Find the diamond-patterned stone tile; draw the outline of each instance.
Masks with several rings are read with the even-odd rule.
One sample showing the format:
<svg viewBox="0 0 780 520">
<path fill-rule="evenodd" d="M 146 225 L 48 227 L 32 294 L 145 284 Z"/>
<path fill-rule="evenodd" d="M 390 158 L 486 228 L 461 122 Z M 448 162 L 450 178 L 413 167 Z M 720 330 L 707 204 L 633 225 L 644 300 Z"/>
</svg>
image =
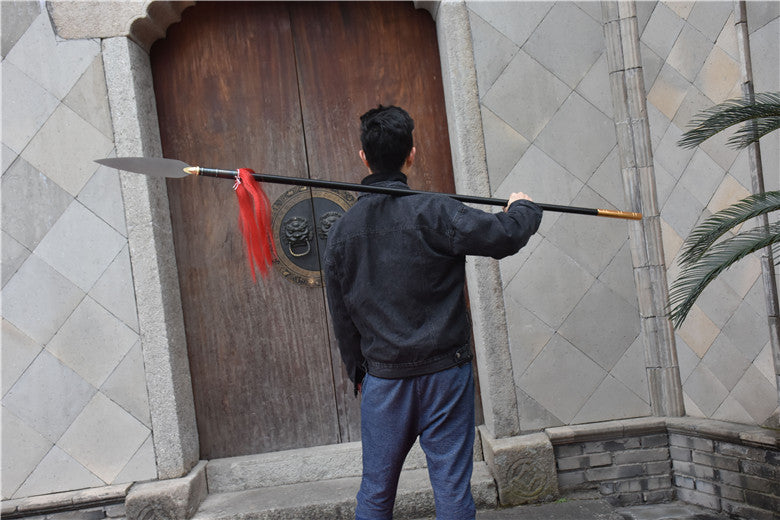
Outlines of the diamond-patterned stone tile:
<svg viewBox="0 0 780 520">
<path fill-rule="evenodd" d="M 8 282 L 32 252 L 26 248 L 3 230 L 0 239 L 0 251 L 2 254 L 2 258 L 0 266 L 0 272 L 2 275 L 2 287 Z"/>
<path fill-rule="evenodd" d="M 548 239 L 595 277 L 599 276 L 623 245 L 628 237 L 628 232 L 624 222 L 617 219 L 600 219 L 597 224 L 590 218 L 584 217 L 578 218 L 568 215 L 559 219 L 553 226 L 547 235 Z M 585 187 L 580 194 L 572 202 L 573 206 L 602 208 L 609 205 L 590 188 Z"/>
<path fill-rule="evenodd" d="M 126 245 L 105 271 L 89 292 L 90 296 L 135 332 L 139 332 L 138 317 L 130 261 L 129 250 Z"/>
<path fill-rule="evenodd" d="M 484 105 L 515 129 L 527 140 L 533 140 L 545 126 L 553 115 L 569 95 L 572 89 L 534 60 L 525 51 L 520 50 L 483 98 Z"/>
<path fill-rule="evenodd" d="M 520 421 L 520 426 L 521 432 L 537 432 L 544 428 L 560 426 L 565 425 L 562 421 L 553 415 L 549 410 L 545 408 L 534 399 L 524 392 L 517 386 L 516 391 Z"/>
<path fill-rule="evenodd" d="M 717 337 L 720 332 L 720 330 L 701 309 L 698 305 L 694 305 L 691 309 L 685 321 L 678 330 L 679 334 L 685 341 L 688 346 L 696 353 L 699 358 L 703 357 Z"/>
<path fill-rule="evenodd" d="M 589 179 L 587 185 L 593 189 L 614 207 L 621 208 L 625 205 L 624 199 L 623 184 L 619 161 L 617 145 L 615 146 Z"/>
<path fill-rule="evenodd" d="M 131 482 L 137 482 L 149 480 L 157 478 L 157 472 L 153 441 L 151 432 L 145 442 L 133 456 L 120 473 L 119 473 L 111 484 L 117 484 Z"/>
<path fill-rule="evenodd" d="M 647 371 L 644 360 L 644 351 L 643 340 L 640 334 L 634 341 L 610 372 L 610 374 L 627 387 L 644 401 L 649 404 L 650 400 L 647 378 Z"/>
<path fill-rule="evenodd" d="M 28 249 L 33 250 L 51 229 L 72 201 L 73 197 L 23 159 L 19 158 L 2 177 L 2 229 Z"/>
<path fill-rule="evenodd" d="M 44 124 L 54 111 L 58 104 L 57 98 L 40 86 L 7 60 L 3 60 L 0 69 L 2 76 L 2 142 L 17 154 L 21 153 L 32 138 Z"/>
<path fill-rule="evenodd" d="M 724 25 L 724 26 L 715 43 L 717 47 L 721 49 L 734 59 L 739 61 L 739 56 L 737 39 L 737 35 L 735 27 L 735 20 L 734 13 L 732 12 Z"/>
<path fill-rule="evenodd" d="M 675 333 L 675 341 L 679 368 L 681 380 L 684 383 L 700 362 L 700 359 L 694 351 L 689 347 L 678 333 Z"/>
<path fill-rule="evenodd" d="M 758 1 L 756 2 L 747 2 L 746 7 L 749 29 L 754 32 L 761 28 L 770 22 L 776 20 L 780 14 L 780 4 L 773 1 Z"/>
<path fill-rule="evenodd" d="M 479 16 L 470 11 L 470 22 L 472 34 L 473 47 L 478 86 L 481 98 L 487 92 L 518 50 L 518 46 Z"/>
<path fill-rule="evenodd" d="M 567 205 L 571 203 L 583 187 L 583 183 L 559 164 L 552 159 L 535 145 L 531 145 L 504 180 L 496 191 L 496 197 L 507 197 L 513 192 L 522 191 L 528 194 L 535 200 L 552 204 Z M 553 215 L 547 212 L 543 217 L 542 226 L 549 229 Z"/>
<path fill-rule="evenodd" d="M 82 299 L 85 293 L 38 257 L 34 253 L 24 263 L 3 289 L 2 316 L 39 344 L 44 345 L 49 341 Z"/>
<path fill-rule="evenodd" d="M 566 424 L 570 424 L 585 402 L 607 375 L 605 371 L 562 337 L 556 334 L 553 338 L 519 379 L 519 387 L 547 410 Z"/>
<path fill-rule="evenodd" d="M 667 6 L 681 18 L 686 21 L 690 14 L 695 4 L 695 0 L 672 0 L 662 2 Z"/>
<path fill-rule="evenodd" d="M 0 56 L 5 58 L 8 53 L 41 12 L 40 3 L 32 1 L 17 1 L 13 2 L 0 2 Z"/>
<path fill-rule="evenodd" d="M 696 2 L 687 19 L 687 22 L 696 28 L 710 40 L 714 42 L 718 37 L 724 28 L 725 23 L 733 13 L 733 6 L 726 2 Z"/>
<path fill-rule="evenodd" d="M 501 184 L 531 144 L 519 133 L 488 109 L 483 107 L 482 112 L 483 127 L 490 183 L 494 190 Z"/>
<path fill-rule="evenodd" d="M 79 305 L 46 347 L 48 351 L 54 355 L 88 382 L 97 388 L 101 386 L 138 339 L 138 335 L 92 299 L 88 297 Z"/>
<path fill-rule="evenodd" d="M 655 162 L 654 167 L 653 166 L 656 188 L 656 198 L 658 207 L 663 207 L 674 189 L 676 185 L 677 181 L 659 162 Z"/>
<path fill-rule="evenodd" d="M 760 313 L 755 310 L 753 306 L 743 301 L 723 328 L 722 331 L 742 353 L 747 359 L 751 360 L 755 359 L 769 338 L 766 312 Z"/>
<path fill-rule="evenodd" d="M 711 50 L 714 44 L 695 28 L 689 25 L 685 25 L 667 58 L 667 63 L 671 66 L 690 82 L 694 81 Z"/>
<path fill-rule="evenodd" d="M 535 144 L 568 170 L 584 182 L 588 180 L 616 144 L 615 128 L 614 122 L 576 93 L 572 93 L 536 139 Z M 582 128 L 588 128 L 588 132 L 583 132 Z"/>
<path fill-rule="evenodd" d="M 60 448 L 55 445 L 29 477 L 17 491 L 14 498 L 23 497 L 102 486 L 106 484 Z"/>
<path fill-rule="evenodd" d="M 640 41 L 640 54 L 642 62 L 643 83 L 646 92 L 649 92 L 665 62 L 663 59 L 650 49 L 647 45 Z"/>
<path fill-rule="evenodd" d="M 716 45 L 711 51 L 704 63 L 695 80 L 694 84 L 699 89 L 711 100 L 717 104 L 729 98 L 731 94 L 740 83 L 740 79 L 739 62 Z"/>
<path fill-rule="evenodd" d="M 98 392 L 61 438 L 57 445 L 106 483 L 112 482 L 146 440 L 150 430 L 115 403 Z"/>
<path fill-rule="evenodd" d="M 728 285 L 743 299 L 753 287 L 756 282 L 761 275 L 761 270 L 760 261 L 757 255 L 753 254 L 740 260 L 734 264 L 728 269 L 720 274 L 719 278 Z"/>
<path fill-rule="evenodd" d="M 105 75 L 102 58 L 99 54 L 92 62 L 78 81 L 62 101 L 77 114 L 96 128 L 108 139 L 113 140 L 113 130 L 108 100 Z"/>
<path fill-rule="evenodd" d="M 630 246 L 628 239 L 597 278 L 622 299 L 624 304 L 635 309 L 638 309 L 637 292 L 634 276 L 633 269 Z"/>
<path fill-rule="evenodd" d="M 721 329 L 731 317 L 736 309 L 741 304 L 742 300 L 722 279 L 716 278 L 710 283 L 702 294 L 697 300 L 697 304 L 717 326 Z"/>
<path fill-rule="evenodd" d="M 4 144 L 1 144 L 0 155 L 0 159 L 2 170 L 3 175 L 19 155 Z"/>
<path fill-rule="evenodd" d="M 708 368 L 729 391 L 731 391 L 751 364 L 751 362 L 733 343 L 726 335 L 720 334 L 702 359 L 702 363 Z"/>
<path fill-rule="evenodd" d="M 46 439 L 7 409 L 3 408 L 2 413 L 2 452 L 3 456 L 2 467 L 3 478 L 0 482 L 2 487 L 2 499 L 10 499 L 19 487 L 27 478 L 51 448 L 53 444 Z"/>
<path fill-rule="evenodd" d="M 623 418 L 640 417 L 651 415 L 650 405 L 614 377 L 608 375 L 578 412 L 572 422 L 577 424 L 608 420 L 615 420 Z"/>
<path fill-rule="evenodd" d="M 684 390 L 683 393 L 684 407 L 686 416 L 693 417 L 706 418 L 707 416 L 690 397 Z"/>
<path fill-rule="evenodd" d="M 502 277 L 503 287 L 505 287 L 512 282 L 517 273 L 522 267 L 533 252 L 544 239 L 542 232 L 538 232 L 532 236 L 527 244 L 519 252 L 515 254 L 500 260 L 499 265 Z"/>
<path fill-rule="evenodd" d="M 56 442 L 95 394 L 96 389 L 46 351 L 42 351 L 3 399 L 3 405 L 51 442 Z"/>
<path fill-rule="evenodd" d="M 580 301 L 558 330 L 558 333 L 606 370 L 610 371 L 638 336 L 640 329 L 638 311 L 632 306 L 626 305 L 622 299 L 601 282 L 596 281 Z"/>
<path fill-rule="evenodd" d="M 119 176 L 116 170 L 104 166 L 100 166 L 82 190 L 77 198 L 81 203 L 105 221 L 123 236 L 127 236 L 127 232 L 122 194 Z"/>
<path fill-rule="evenodd" d="M 513 2 L 469 1 L 467 5 L 471 10 L 519 46 L 523 44 L 553 6 L 553 2 Z"/>
<path fill-rule="evenodd" d="M 706 153 L 701 150 L 697 150 L 694 154 L 680 179 L 679 186 L 685 187 L 698 201 L 702 207 L 706 207 L 726 174 Z"/>
<path fill-rule="evenodd" d="M 681 186 L 678 186 L 669 197 L 663 207 L 661 213 L 662 218 L 673 228 L 676 233 L 682 237 L 687 237 L 700 217 L 703 206 L 688 190 Z"/>
<path fill-rule="evenodd" d="M 713 214 L 724 209 L 749 196 L 750 194 L 736 179 L 727 173 L 723 180 L 718 187 L 708 206 L 709 211 Z"/>
<path fill-rule="evenodd" d="M 566 2 L 556 2 L 545 18 L 522 47 L 528 54 L 572 88 L 576 87 L 604 50 L 604 38 L 601 24 L 589 16 L 574 4 Z"/>
<path fill-rule="evenodd" d="M 606 53 L 603 52 L 576 88 L 576 92 L 610 118 L 613 118 L 613 108 L 612 99 L 610 91 L 608 66 L 607 66 Z"/>
<path fill-rule="evenodd" d="M 756 358 L 752 364 L 769 380 L 771 384 L 775 385 L 775 372 L 771 343 L 767 341 L 767 343 Z"/>
<path fill-rule="evenodd" d="M 766 419 L 772 414 L 777 406 L 777 392 L 774 385 L 769 382 L 758 369 L 751 365 L 746 371 L 739 383 L 736 385 L 732 393 L 735 399 L 741 404 L 754 420 L 758 424 L 763 424 Z"/>
<path fill-rule="evenodd" d="M 149 428 L 151 428 L 151 422 L 142 351 L 140 341 L 135 344 L 116 368 L 100 389 L 102 393 L 133 415 L 136 419 Z"/>
<path fill-rule="evenodd" d="M 19 68 L 27 75 L 59 99 L 63 99 L 100 51 L 100 44 L 95 40 L 59 40 L 55 37 L 47 11 L 43 12 L 36 19 L 7 55 L 6 60 Z"/>
<path fill-rule="evenodd" d="M 760 67 L 754 61 L 753 72 L 754 87 L 756 92 L 778 91 L 778 77 L 780 77 L 780 44 L 777 36 L 780 32 L 780 18 L 775 17 L 772 21 L 761 27 L 751 26 L 750 44 L 752 56 L 761 56 Z"/>
<path fill-rule="evenodd" d="M 90 289 L 126 244 L 125 238 L 75 200 L 68 208 L 35 250 L 35 254 L 39 256 L 85 291 Z"/>
<path fill-rule="evenodd" d="M 661 228 L 664 252 L 664 262 L 668 269 L 667 273 L 667 277 L 670 278 L 670 274 L 669 270 L 674 263 L 676 257 L 683 243 L 683 238 L 679 235 L 667 224 L 665 220 L 661 219 Z"/>
<path fill-rule="evenodd" d="M 678 109 L 685 97 L 689 87 L 689 81 L 676 70 L 668 64 L 664 64 L 661 69 L 647 95 L 647 102 L 651 103 L 669 119 L 673 120 Z"/>
<path fill-rule="evenodd" d="M 540 320 L 530 311 L 510 299 L 506 303 L 506 310 L 510 341 L 510 350 L 513 372 L 517 378 L 523 373 L 556 332 Z"/>
<path fill-rule="evenodd" d="M 22 153 L 22 156 L 36 168 L 57 183 L 72 195 L 77 196 L 99 165 L 93 162 L 95 158 L 106 157 L 113 147 L 113 142 L 65 105 L 60 105 Z"/>
<path fill-rule="evenodd" d="M 559 249 L 548 241 L 543 241 L 520 270 L 508 287 L 505 293 L 517 303 L 529 309 L 548 325 L 554 328 L 559 327 L 592 284 L 595 278 Z M 545 298 L 538 298 L 539 294 L 544 294 Z"/>
<path fill-rule="evenodd" d="M 710 417 L 722 403 L 729 393 L 728 390 L 706 366 L 700 363 L 688 378 L 683 385 L 685 391 L 705 416 Z"/>
<path fill-rule="evenodd" d="M 685 97 L 680 105 L 673 121 L 676 126 L 684 130 L 688 130 L 693 127 L 692 124 L 693 119 L 699 115 L 703 111 L 712 107 L 715 104 L 694 85 L 690 85 L 688 89 Z"/>
<path fill-rule="evenodd" d="M 641 40 L 660 57 L 665 60 L 685 23 L 683 19 L 670 9 L 668 5 L 658 1 L 655 7 L 644 30 L 641 35 Z"/>
<path fill-rule="evenodd" d="M 11 324 L 7 320 L 3 319 L 0 323 L 0 340 L 2 343 L 2 348 L 0 351 L 0 367 L 2 370 L 2 395 L 5 395 L 8 391 L 30 365 L 41 350 L 42 346 L 36 343 Z"/>
<path fill-rule="evenodd" d="M 732 395 L 728 395 L 721 405 L 712 416 L 712 419 L 745 424 L 750 424 L 754 423 L 754 419 L 750 416 L 742 405 L 732 396 Z"/>
</svg>

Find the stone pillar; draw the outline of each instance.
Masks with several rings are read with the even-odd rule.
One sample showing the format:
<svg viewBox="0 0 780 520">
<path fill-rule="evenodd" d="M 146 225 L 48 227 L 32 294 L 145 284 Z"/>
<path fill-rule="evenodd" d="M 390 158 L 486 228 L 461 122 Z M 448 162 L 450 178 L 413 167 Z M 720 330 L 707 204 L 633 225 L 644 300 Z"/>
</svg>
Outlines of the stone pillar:
<svg viewBox="0 0 780 520">
<path fill-rule="evenodd" d="M 131 259 L 154 440 L 158 477 L 164 479 L 185 475 L 199 460 L 199 447 L 191 382 L 167 194 L 164 180 L 134 174 L 122 173 L 121 186 L 124 199 Z M 149 57 L 143 49 L 124 36 L 103 40 L 103 54 L 109 100 L 113 122 L 116 151 L 119 156 L 162 156 Z"/>
<path fill-rule="evenodd" d="M 684 415 L 683 397 L 673 329 L 668 316 L 668 289 L 661 233 L 660 212 L 657 202 L 652 152 L 641 61 L 635 0 L 601 0 L 602 10 L 615 123 L 625 199 L 628 211 L 641 212 L 644 216 L 641 221 L 630 221 L 629 230 L 634 276 L 637 290 L 648 382 L 653 414 L 659 416 L 675 416 Z"/>
<path fill-rule="evenodd" d="M 452 154 L 454 178 L 457 192 L 485 196 L 490 196 L 489 183 L 469 17 L 465 2 L 461 0 L 446 0 L 439 3 L 435 13 L 444 92 Z M 512 368 L 500 270 L 497 260 L 480 257 L 468 257 L 466 271 L 485 423 L 490 433 L 497 438 L 516 435 L 520 432 L 518 408 Z"/>
<path fill-rule="evenodd" d="M 761 255 L 761 262 L 770 341 L 774 362 L 776 387 L 778 392 L 778 398 L 780 403 L 780 310 L 778 302 L 778 291 L 776 281 L 772 248 L 766 246 Z M 746 4 L 744 0 L 734 0 L 735 27 L 737 35 L 737 44 L 740 60 L 741 87 L 744 99 L 753 100 L 754 96 L 752 67 L 747 20 Z M 765 192 L 760 144 L 756 142 L 747 147 L 751 174 L 752 192 L 756 194 Z M 780 407 L 766 422 L 765 426 L 777 428 L 780 424 Z M 769 217 L 765 214 L 757 217 L 758 225 L 765 229 L 769 227 Z"/>
</svg>

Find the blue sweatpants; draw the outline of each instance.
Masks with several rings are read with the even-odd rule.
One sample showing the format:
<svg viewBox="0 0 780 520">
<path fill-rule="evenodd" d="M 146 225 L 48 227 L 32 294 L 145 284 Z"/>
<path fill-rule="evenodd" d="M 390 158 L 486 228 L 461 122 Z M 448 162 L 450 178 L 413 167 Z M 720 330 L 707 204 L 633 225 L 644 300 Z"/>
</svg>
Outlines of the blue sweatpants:
<svg viewBox="0 0 780 520">
<path fill-rule="evenodd" d="M 432 374 L 402 379 L 384 379 L 366 375 L 362 387 L 361 420 L 363 462 L 363 477 L 357 497 L 356 520 L 391 520 L 399 477 L 404 460 L 418 436 L 427 460 L 429 476 L 433 487 L 437 520 L 472 520 L 476 517 L 470 482 L 473 466 L 473 448 L 475 431 L 474 412 L 474 384 L 471 363 Z"/>
</svg>

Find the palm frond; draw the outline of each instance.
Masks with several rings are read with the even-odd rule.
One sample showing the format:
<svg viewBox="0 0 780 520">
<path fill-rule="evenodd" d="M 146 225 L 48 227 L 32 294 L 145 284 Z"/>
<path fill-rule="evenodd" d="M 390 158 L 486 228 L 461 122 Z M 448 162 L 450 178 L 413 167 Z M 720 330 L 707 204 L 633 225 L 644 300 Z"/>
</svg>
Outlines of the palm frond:
<svg viewBox="0 0 780 520">
<path fill-rule="evenodd" d="M 675 327 L 679 327 L 684 321 L 697 299 L 709 284 L 713 280 L 722 272 L 739 260 L 752 253 L 780 242 L 780 222 L 772 223 L 768 228 L 758 227 L 739 234 L 715 245 L 696 262 L 684 268 L 672 285 L 670 291 L 670 318 Z"/>
<path fill-rule="evenodd" d="M 780 128 L 780 92 L 757 93 L 752 101 L 738 98 L 725 101 L 702 112 L 690 122 L 691 129 L 685 132 L 677 144 L 684 148 L 693 148 L 714 135 L 732 126 L 749 121 L 756 121 L 756 125 L 748 125 L 738 132 L 739 138 L 733 137 L 729 141 L 732 146 L 743 147 L 771 131 Z"/>
<path fill-rule="evenodd" d="M 736 149 L 740 149 L 744 148 L 763 137 L 767 134 L 775 130 L 780 129 L 780 117 L 773 116 L 754 120 L 748 122 L 734 133 L 727 141 L 727 146 Z"/>
<path fill-rule="evenodd" d="M 729 230 L 753 218 L 773 211 L 780 210 L 780 191 L 771 191 L 763 193 L 752 195 L 716 213 L 694 228 L 684 242 L 680 256 L 680 263 L 684 265 L 698 260 L 707 249 Z"/>
</svg>

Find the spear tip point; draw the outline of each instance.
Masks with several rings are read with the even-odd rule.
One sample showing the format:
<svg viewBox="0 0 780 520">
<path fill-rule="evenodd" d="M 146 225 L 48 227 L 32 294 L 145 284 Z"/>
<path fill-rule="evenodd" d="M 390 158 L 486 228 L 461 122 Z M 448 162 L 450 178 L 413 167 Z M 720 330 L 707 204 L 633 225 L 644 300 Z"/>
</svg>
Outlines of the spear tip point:
<svg viewBox="0 0 780 520">
<path fill-rule="evenodd" d="M 190 166 L 183 168 L 184 169 L 182 170 L 188 174 L 195 175 L 199 175 L 200 173 L 200 167 L 196 166 Z"/>
</svg>

